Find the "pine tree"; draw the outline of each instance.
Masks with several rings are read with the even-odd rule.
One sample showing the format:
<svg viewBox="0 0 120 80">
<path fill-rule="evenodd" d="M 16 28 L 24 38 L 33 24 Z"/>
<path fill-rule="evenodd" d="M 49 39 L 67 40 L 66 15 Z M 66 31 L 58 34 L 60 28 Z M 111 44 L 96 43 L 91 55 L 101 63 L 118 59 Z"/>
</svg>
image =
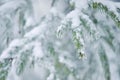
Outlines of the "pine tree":
<svg viewBox="0 0 120 80">
<path fill-rule="evenodd" d="M 28 23 L 32 15 L 33 22 L 35 13 L 30 13 L 34 11 L 34 10 L 32 1 L 28 0 L 21 0 L 15 7 L 11 13 L 15 13 L 6 18 L 11 25 L 11 26 L 18 25 L 20 33 L 21 38 L 14 38 L 9 41 L 8 46 L 2 53 L 0 56 L 0 80 L 57 80 L 115 80 L 120 80 L 120 66 L 119 62 L 120 54 L 119 56 L 120 50 L 120 21 L 119 15 L 120 7 L 120 3 L 116 2 L 100 0 L 53 0 L 51 4 L 51 8 L 48 14 L 40 18 L 42 19 L 37 21 L 33 23 Z M 15 31 L 13 31 L 8 28 L 8 32 L 11 33 Z M 19 20 L 17 23 L 11 19 Z M 12 15 L 17 16 L 12 19 Z M 13 0 L 14 4 L 17 0 Z M 8 14 L 8 10 L 4 12 Z M 11 35 L 9 33 L 9 36 L 11 39 Z M 6 27 L 10 27 L 7 24 Z M 0 52 L 3 48 L 0 48 Z M 10 6 L 7 3 L 5 4 Z"/>
</svg>

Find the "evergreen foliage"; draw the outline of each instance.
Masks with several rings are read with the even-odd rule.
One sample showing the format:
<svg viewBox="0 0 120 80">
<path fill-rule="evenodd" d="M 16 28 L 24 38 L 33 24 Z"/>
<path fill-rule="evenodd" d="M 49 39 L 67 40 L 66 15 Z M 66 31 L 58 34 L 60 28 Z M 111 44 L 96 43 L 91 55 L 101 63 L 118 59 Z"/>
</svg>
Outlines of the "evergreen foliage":
<svg viewBox="0 0 120 80">
<path fill-rule="evenodd" d="M 18 28 L 19 32 L 19 38 L 8 36 L 4 39 L 0 39 L 0 43 L 8 38 L 11 38 L 10 42 L 1 47 L 0 48 L 0 52 L 2 52 L 0 56 L 0 80 L 57 80 L 115 80 L 113 79 L 120 80 L 120 66 L 119 62 L 120 54 L 119 56 L 120 50 L 120 37 L 119 39 L 120 33 L 120 15 L 118 10 L 120 9 L 120 3 L 116 2 L 100 0 L 53 0 L 51 6 L 50 12 L 39 20 L 34 22 L 34 24 L 29 24 L 30 17 L 35 14 L 30 12 L 34 12 L 33 4 L 31 0 L 22 0 L 17 2 L 16 6 L 12 6 L 12 3 L 14 3 L 18 0 L 12 0 L 10 3 L 6 0 L 0 3 L 4 5 L 0 8 L 1 15 L 5 16 L 9 23 L 5 22 L 0 24 L 5 24 L 4 28 L 5 27 L 13 26 Z M 13 7 L 12 11 L 1 10 L 7 7 L 3 6 L 5 5 Z M 9 30 L 5 32 L 13 34 L 14 30 Z M 9 18 L 7 18 L 3 13 L 9 14 Z M 63 3 L 66 5 L 60 6 L 56 5 L 62 5 Z M 19 20 L 17 24 L 15 20 Z M 1 50 L 7 48 L 3 52 Z M 17 17 L 13 17 L 14 14 Z M 32 21 L 35 19 L 32 17 Z"/>
</svg>

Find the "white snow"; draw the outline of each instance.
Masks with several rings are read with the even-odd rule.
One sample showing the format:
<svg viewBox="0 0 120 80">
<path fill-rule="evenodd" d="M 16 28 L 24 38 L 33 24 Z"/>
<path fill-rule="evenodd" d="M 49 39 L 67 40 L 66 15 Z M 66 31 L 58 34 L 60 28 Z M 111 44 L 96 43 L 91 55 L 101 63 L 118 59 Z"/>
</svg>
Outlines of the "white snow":
<svg viewBox="0 0 120 80">
<path fill-rule="evenodd" d="M 37 58 L 38 57 L 39 58 L 43 58 L 44 56 L 44 54 L 42 50 L 41 43 L 37 42 L 35 43 L 34 43 L 33 56 L 35 56 Z"/>
</svg>

